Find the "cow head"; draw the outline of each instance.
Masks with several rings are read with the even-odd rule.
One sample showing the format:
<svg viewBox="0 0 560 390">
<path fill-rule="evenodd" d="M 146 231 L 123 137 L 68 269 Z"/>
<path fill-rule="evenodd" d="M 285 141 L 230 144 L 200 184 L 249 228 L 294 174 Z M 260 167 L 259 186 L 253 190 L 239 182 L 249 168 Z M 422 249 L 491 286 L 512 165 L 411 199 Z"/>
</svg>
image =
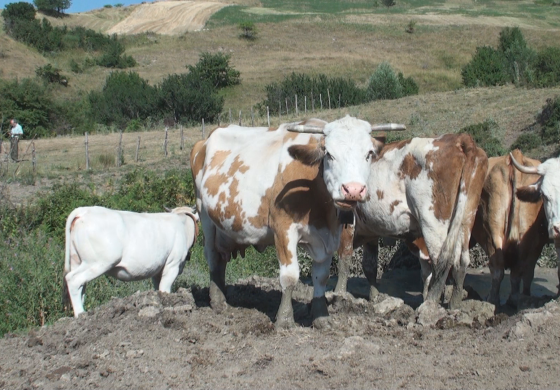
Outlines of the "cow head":
<svg viewBox="0 0 560 390">
<path fill-rule="evenodd" d="M 528 186 L 522 187 L 517 190 L 517 197 L 521 200 L 531 202 L 538 202 L 542 197 L 548 224 L 549 236 L 552 240 L 560 237 L 560 158 L 553 158 L 546 161 L 537 166 L 528 167 L 520 164 L 516 161 L 512 154 L 510 153 L 513 165 L 520 171 L 527 174 L 535 174 L 541 177 L 533 184 Z"/>
<path fill-rule="evenodd" d="M 371 164 L 383 146 L 383 142 L 378 142 L 370 136 L 371 131 L 405 130 L 405 126 L 392 124 L 387 125 L 371 126 L 368 122 L 349 116 L 330 123 L 315 119 L 301 123 L 293 123 L 286 126 L 289 131 L 324 134 L 323 138 L 315 144 L 307 145 L 294 145 L 289 148 L 289 155 L 305 164 L 312 165 L 323 163 L 323 176 L 327 189 L 331 195 L 337 207 L 344 210 L 349 210 L 355 207 L 358 202 L 364 202 L 367 197 L 367 185 Z"/>
</svg>

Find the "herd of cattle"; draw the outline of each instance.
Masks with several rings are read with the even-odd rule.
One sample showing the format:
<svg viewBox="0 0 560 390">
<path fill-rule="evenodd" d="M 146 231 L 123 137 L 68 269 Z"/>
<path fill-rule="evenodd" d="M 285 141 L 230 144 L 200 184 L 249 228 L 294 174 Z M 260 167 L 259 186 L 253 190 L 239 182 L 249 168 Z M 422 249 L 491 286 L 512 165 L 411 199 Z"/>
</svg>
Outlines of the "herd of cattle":
<svg viewBox="0 0 560 390">
<path fill-rule="evenodd" d="M 489 301 L 499 306 L 499 288 L 506 268 L 511 269 L 511 300 L 517 300 L 523 280 L 523 294 L 529 294 L 536 262 L 544 245 L 553 239 L 558 253 L 560 249 L 560 159 L 554 158 L 542 163 L 524 156 L 517 150 L 505 157 L 488 158 L 468 134 L 449 134 L 434 138 L 418 138 L 385 144 L 385 137 L 372 136 L 370 132 L 404 130 L 405 126 L 393 124 L 373 126 L 363 120 L 348 116 L 330 123 L 317 119 L 281 125 L 277 128 L 228 126 L 215 129 L 207 139 L 197 142 L 191 152 L 191 167 L 195 183 L 197 212 L 187 207 L 176 208 L 170 213 L 142 214 L 91 207 L 77 208 L 67 219 L 66 236 L 65 280 L 76 317 L 83 312 L 83 295 L 86 283 L 105 273 L 125 281 L 152 278 L 156 289 L 167 292 L 182 269 L 197 235 L 199 217 L 204 235 L 204 253 L 210 269 L 210 300 L 212 308 L 220 312 L 226 305 L 225 276 L 227 263 L 250 246 L 261 252 L 269 245 L 275 245 L 279 262 L 282 297 L 276 320 L 276 327 L 293 326 L 292 292 L 299 279 L 297 245 L 304 247 L 313 259 L 312 276 L 314 288 L 311 309 L 314 326 L 321 327 L 329 324 L 325 292 L 333 253 L 338 250 L 342 269 L 356 246 L 364 245 L 363 269 L 370 286 L 370 298 L 376 295 L 378 237 L 402 239 L 421 262 L 424 300 L 439 301 L 449 275 L 453 282 L 453 292 L 449 305 L 452 309 L 461 303 L 470 245 L 476 240 L 488 254 L 492 283 Z M 337 289 L 345 289 L 347 275 L 341 272 Z"/>
</svg>

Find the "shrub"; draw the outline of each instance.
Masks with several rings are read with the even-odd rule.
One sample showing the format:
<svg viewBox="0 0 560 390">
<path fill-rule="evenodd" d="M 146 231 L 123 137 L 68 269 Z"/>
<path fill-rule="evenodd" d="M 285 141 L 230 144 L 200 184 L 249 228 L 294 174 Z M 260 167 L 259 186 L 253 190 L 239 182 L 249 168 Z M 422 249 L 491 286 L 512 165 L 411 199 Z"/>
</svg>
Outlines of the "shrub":
<svg viewBox="0 0 560 390">
<path fill-rule="evenodd" d="M 74 73 L 83 73 L 84 69 L 73 59 L 71 59 L 69 64 L 70 70 Z"/>
<path fill-rule="evenodd" d="M 36 12 L 34 6 L 26 2 L 18 2 L 14 3 L 7 4 L 1 14 L 4 20 L 4 28 L 6 32 L 12 36 L 16 21 L 32 22 L 35 18 Z"/>
<path fill-rule="evenodd" d="M 207 52 L 200 54 L 200 59 L 196 65 L 187 65 L 187 68 L 192 75 L 192 77 L 207 81 L 215 88 L 219 89 L 234 85 L 240 84 L 240 72 L 231 67 L 229 63 L 231 56 L 223 53 L 216 53 L 214 54 Z"/>
<path fill-rule="evenodd" d="M 176 123 L 182 122 L 187 123 L 199 123 L 203 118 L 208 122 L 214 121 L 223 108 L 224 98 L 218 95 L 217 91 L 208 80 L 197 78 L 195 73 L 188 73 L 190 74 L 170 75 L 163 80 L 159 88 L 160 96 L 160 106 L 162 110 L 161 116 L 165 117 L 172 116 Z"/>
<path fill-rule="evenodd" d="M 397 99 L 403 96 L 403 87 L 400 82 L 399 78 L 388 62 L 382 62 L 376 69 L 370 78 L 367 93 L 370 100 Z"/>
<path fill-rule="evenodd" d="M 47 64 L 46 66 L 36 68 L 36 72 L 37 76 L 43 79 L 47 83 L 58 83 L 67 86 L 68 81 L 68 77 L 60 74 L 60 69 L 54 67 L 50 64 Z"/>
<path fill-rule="evenodd" d="M 541 137 L 537 133 L 531 132 L 521 134 L 511 146 L 510 150 L 519 149 L 524 152 L 528 151 L 535 148 L 542 146 L 543 141 Z"/>
<path fill-rule="evenodd" d="M 394 0 L 381 0 L 382 4 L 387 7 L 391 7 L 396 5 L 396 1 Z"/>
<path fill-rule="evenodd" d="M 135 72 L 125 72 L 117 71 L 111 73 L 107 78 L 104 86 L 101 92 L 91 91 L 88 96 L 92 118 L 98 122 L 108 125 L 115 125 L 122 129 L 126 128 L 127 122 L 132 119 L 139 119 L 144 120 L 153 115 L 158 115 L 158 92 L 157 88 L 151 86 Z"/>
<path fill-rule="evenodd" d="M 110 68 L 114 68 L 123 69 L 136 66 L 136 62 L 133 57 L 124 54 L 125 49 L 123 45 L 118 41 L 116 35 L 114 35 L 111 40 L 111 42 L 104 50 L 104 54 L 97 59 L 96 63 L 100 66 Z"/>
<path fill-rule="evenodd" d="M 484 149 L 489 157 L 504 155 L 506 151 L 501 142 L 495 135 L 497 128 L 497 124 L 491 120 L 486 120 L 485 122 L 467 126 L 461 129 L 458 133 L 466 133 L 471 135 L 478 146 Z"/>
<path fill-rule="evenodd" d="M 400 84 L 401 84 L 403 91 L 403 96 L 417 95 L 419 91 L 419 88 L 416 82 L 410 77 L 404 78 L 402 72 L 398 72 L 398 79 Z"/>
<path fill-rule="evenodd" d="M 244 21 L 246 22 L 241 22 L 238 26 L 241 31 L 240 37 L 249 40 L 253 40 L 257 38 L 257 31 L 256 27 L 253 22 L 249 21 Z"/>
<path fill-rule="evenodd" d="M 532 68 L 536 55 L 535 51 L 527 47 L 525 40 L 521 31 L 518 27 L 510 28 L 506 26 L 500 33 L 498 50 L 503 53 L 506 63 L 506 67 L 510 82 L 517 84 L 527 85 L 533 83 L 533 73 Z"/>
<path fill-rule="evenodd" d="M 7 129 L 9 118 L 17 118 L 24 128 L 24 137 L 29 138 L 47 136 L 51 134 L 52 126 L 52 118 L 57 116 L 60 110 L 53 101 L 51 96 L 46 86 L 40 84 L 30 79 L 27 79 L 7 81 L 0 80 L 0 108 L 4 116 L 5 123 L 2 125 Z"/>
<path fill-rule="evenodd" d="M 551 87 L 560 84 L 560 48 L 556 47 L 549 47 L 538 53 L 535 62 L 535 81 L 538 87 Z"/>
<path fill-rule="evenodd" d="M 262 102 L 258 104 L 258 108 L 262 114 L 266 114 L 266 107 L 268 106 L 271 114 L 273 113 L 277 115 L 280 106 L 285 110 L 285 102 L 288 101 L 290 111 L 295 109 L 295 96 L 298 95 L 298 110 L 304 111 L 305 97 L 308 97 L 307 107 L 310 108 L 320 109 L 320 98 L 322 100 L 324 108 L 328 108 L 328 97 L 330 94 L 333 107 L 343 107 L 360 104 L 366 102 L 365 91 L 358 87 L 352 80 L 343 78 L 330 78 L 324 74 L 320 74 L 316 76 L 311 76 L 304 74 L 292 73 L 279 83 L 271 83 L 265 87 L 267 98 Z"/>
<path fill-rule="evenodd" d="M 461 72 L 463 83 L 467 87 L 490 86 L 504 85 L 509 80 L 506 68 L 506 60 L 503 53 L 488 46 L 477 47 L 476 52 L 471 61 L 463 67 Z"/>
</svg>

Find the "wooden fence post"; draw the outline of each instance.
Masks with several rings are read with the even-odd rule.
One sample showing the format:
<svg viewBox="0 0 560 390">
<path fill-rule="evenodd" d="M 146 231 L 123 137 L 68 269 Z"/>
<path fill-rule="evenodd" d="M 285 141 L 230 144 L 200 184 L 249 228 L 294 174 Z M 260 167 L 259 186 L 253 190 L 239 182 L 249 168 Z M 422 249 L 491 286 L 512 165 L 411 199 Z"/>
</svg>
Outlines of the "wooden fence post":
<svg viewBox="0 0 560 390">
<path fill-rule="evenodd" d="M 281 101 L 279 101 L 279 119 L 281 123 Z"/>
<path fill-rule="evenodd" d="M 298 107 L 297 94 L 295 96 L 295 112 L 296 118 L 299 114 Z"/>
<path fill-rule="evenodd" d="M 137 142 L 135 157 L 135 161 L 137 164 L 139 157 L 139 150 L 141 139 L 140 135 L 139 137 L 138 135 Z"/>
<path fill-rule="evenodd" d="M 232 117 L 231 108 L 229 108 L 229 124 L 233 123 L 232 122 Z"/>
<path fill-rule="evenodd" d="M 320 109 L 323 110 L 322 95 L 321 93 L 320 96 Z"/>
<path fill-rule="evenodd" d="M 168 141 L 168 127 L 165 127 L 165 131 L 164 146 L 164 152 L 166 158 L 168 155 L 168 151 L 167 147 Z"/>
<path fill-rule="evenodd" d="M 122 157 L 123 159 L 122 152 L 122 136 L 123 134 L 121 130 L 120 132 L 119 141 L 117 153 L 117 162 L 116 166 L 119 167 L 121 166 L 122 162 Z"/>
<path fill-rule="evenodd" d="M 314 103 L 313 92 L 311 92 L 311 100 L 312 112 L 314 112 Z"/>
<path fill-rule="evenodd" d="M 181 124 L 180 129 L 180 150 L 183 151 L 184 147 L 184 134 L 183 127 Z"/>
<path fill-rule="evenodd" d="M 32 162 L 33 174 L 37 173 L 36 172 L 36 153 L 34 141 L 32 141 Z"/>
<path fill-rule="evenodd" d="M 267 106 L 267 119 L 268 127 L 270 127 L 270 117 L 269 110 L 269 106 Z"/>
<path fill-rule="evenodd" d="M 288 104 L 288 100 L 286 97 L 285 101 L 286 107 L 286 112 L 287 110 L 286 115 L 287 116 L 289 115 Z"/>
<path fill-rule="evenodd" d="M 307 96 L 305 96 L 304 99 L 304 112 L 306 116 L 307 113 Z"/>
<path fill-rule="evenodd" d="M 331 104 L 330 93 L 329 89 L 327 89 L 328 97 L 329 111 L 331 108 Z"/>
<path fill-rule="evenodd" d="M 239 114 L 239 126 L 243 125 L 242 124 L 242 112 L 240 109 Z"/>
<path fill-rule="evenodd" d="M 88 143 L 88 132 L 85 132 L 85 150 L 86 166 L 86 170 L 89 170 L 90 168 L 89 160 Z"/>
<path fill-rule="evenodd" d="M 202 137 L 204 140 L 205 136 L 205 125 L 204 118 L 202 118 Z"/>
<path fill-rule="evenodd" d="M 251 107 L 251 126 L 254 127 L 254 116 L 253 107 Z"/>
</svg>

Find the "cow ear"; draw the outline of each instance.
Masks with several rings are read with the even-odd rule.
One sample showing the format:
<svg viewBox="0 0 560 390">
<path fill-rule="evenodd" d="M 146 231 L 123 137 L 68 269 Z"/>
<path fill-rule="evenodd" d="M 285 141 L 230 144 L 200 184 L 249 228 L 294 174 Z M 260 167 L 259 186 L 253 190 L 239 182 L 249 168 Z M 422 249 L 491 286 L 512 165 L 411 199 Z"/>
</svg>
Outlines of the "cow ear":
<svg viewBox="0 0 560 390">
<path fill-rule="evenodd" d="M 291 157 L 297 160 L 306 165 L 311 166 L 315 166 L 321 162 L 325 155 L 325 149 L 323 145 L 319 144 L 313 145 L 293 145 L 288 148 L 288 151 Z"/>
<path fill-rule="evenodd" d="M 521 187 L 516 190 L 516 195 L 518 199 L 525 202 L 536 203 L 541 200 L 541 194 L 539 186 L 539 182 L 528 186 Z"/>
<path fill-rule="evenodd" d="M 374 148 L 375 153 L 377 156 L 385 145 L 386 141 L 386 135 L 382 135 L 378 136 L 372 137 L 372 141 Z"/>
</svg>

